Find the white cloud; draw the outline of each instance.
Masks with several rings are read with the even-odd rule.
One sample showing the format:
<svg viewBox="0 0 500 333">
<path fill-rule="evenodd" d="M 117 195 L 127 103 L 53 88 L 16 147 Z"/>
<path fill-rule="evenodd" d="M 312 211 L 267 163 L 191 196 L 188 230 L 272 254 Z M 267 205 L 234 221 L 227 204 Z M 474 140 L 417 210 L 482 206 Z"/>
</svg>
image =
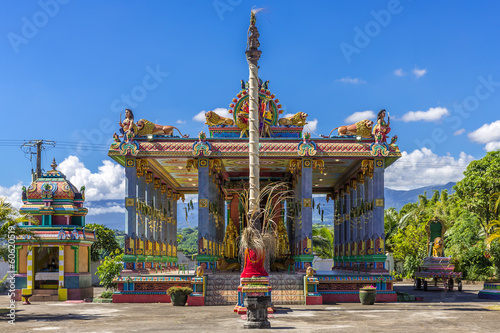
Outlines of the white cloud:
<svg viewBox="0 0 500 333">
<path fill-rule="evenodd" d="M 402 152 L 402 157 L 387 169 L 385 173 L 385 186 L 392 189 L 401 190 L 407 190 L 431 185 L 446 184 L 449 182 L 455 182 L 463 178 L 463 172 L 467 166 L 475 158 L 462 151 L 457 159 L 450 155 L 442 156 L 437 155 L 427 148 L 423 148 L 420 150 L 414 150 L 412 153 Z"/>
<path fill-rule="evenodd" d="M 397 69 L 393 72 L 395 76 L 401 77 L 406 75 L 400 67 L 399 69 Z"/>
<path fill-rule="evenodd" d="M 22 198 L 22 186 L 23 186 L 21 182 L 18 183 L 9 187 L 4 187 L 0 186 L 0 197 L 5 197 L 7 202 L 11 203 L 14 208 L 19 209 L 23 205 Z"/>
<path fill-rule="evenodd" d="M 425 75 L 427 71 L 426 69 L 422 69 L 414 68 L 416 69 L 412 69 L 414 70 L 412 71 L 416 78 L 419 78 Z"/>
<path fill-rule="evenodd" d="M 304 127 L 303 131 L 311 133 L 313 133 L 315 132 L 317 128 L 318 120 L 315 118 L 316 119 L 307 121 L 307 123 Z"/>
<path fill-rule="evenodd" d="M 345 119 L 345 122 L 349 124 L 358 122 L 359 121 L 366 119 L 372 119 L 376 118 L 376 114 L 371 110 L 367 110 L 365 111 L 355 112 L 349 116 Z"/>
<path fill-rule="evenodd" d="M 465 133 L 465 129 L 463 127 L 462 129 L 456 130 L 453 134 L 454 136 L 458 136 L 464 133 Z"/>
<path fill-rule="evenodd" d="M 86 187 L 85 196 L 88 201 L 108 200 L 113 199 L 123 199 L 125 191 L 125 180 L 123 167 L 109 160 L 104 160 L 102 165 L 98 167 L 98 173 L 93 173 L 75 156 L 69 156 L 58 166 L 58 170 L 64 173 L 69 181 L 79 189 L 82 185 Z"/>
<path fill-rule="evenodd" d="M 436 122 L 440 120 L 444 117 L 451 115 L 447 108 L 441 107 L 437 107 L 435 108 L 430 108 L 426 111 L 410 111 L 402 116 L 402 120 L 405 122 L 420 121 L 432 122 Z"/>
<path fill-rule="evenodd" d="M 500 141 L 495 141 L 497 142 L 490 142 L 485 145 L 484 149 L 488 152 L 493 151 L 500 150 Z"/>
<path fill-rule="evenodd" d="M 187 121 L 179 119 L 179 120 L 176 121 L 177 124 L 186 124 L 187 122 Z"/>
<path fill-rule="evenodd" d="M 87 216 L 92 216 L 110 213 L 119 213 L 124 214 L 126 211 L 125 206 L 114 203 L 108 203 L 107 205 L 103 206 L 96 205 L 96 206 L 90 204 L 86 205 L 88 209 L 88 213 Z"/>
<path fill-rule="evenodd" d="M 203 110 L 204 111 L 201 111 L 193 117 L 193 120 L 199 122 L 203 122 L 203 124 L 206 120 L 205 113 L 207 112 Z"/>
<path fill-rule="evenodd" d="M 366 81 L 363 80 L 359 78 L 352 78 L 348 76 L 340 79 L 338 79 L 334 82 L 350 83 L 351 84 L 366 84 Z"/>
<path fill-rule="evenodd" d="M 227 108 L 216 108 L 213 110 L 212 111 L 223 117 L 232 118 L 233 116 L 229 113 Z M 205 113 L 208 111 L 203 110 L 201 111 L 193 117 L 193 120 L 198 122 L 202 122 L 205 123 L 206 121 Z"/>
<path fill-rule="evenodd" d="M 468 134 L 469 139 L 474 142 L 486 144 L 487 143 L 500 140 L 500 120 L 495 121 L 489 124 L 485 124 L 476 130 Z"/>
</svg>

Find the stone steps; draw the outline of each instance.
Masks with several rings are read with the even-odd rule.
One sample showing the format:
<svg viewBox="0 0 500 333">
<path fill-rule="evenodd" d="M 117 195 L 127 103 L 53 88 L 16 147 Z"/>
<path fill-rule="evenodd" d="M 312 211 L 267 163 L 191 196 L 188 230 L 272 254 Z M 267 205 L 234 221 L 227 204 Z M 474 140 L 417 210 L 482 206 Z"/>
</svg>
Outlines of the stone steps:
<svg viewBox="0 0 500 333">
<path fill-rule="evenodd" d="M 34 291 L 33 289 L 33 294 L 29 299 L 30 301 L 39 302 L 47 302 L 58 301 L 59 299 L 58 294 L 58 290 L 56 289 L 35 289 Z"/>
</svg>

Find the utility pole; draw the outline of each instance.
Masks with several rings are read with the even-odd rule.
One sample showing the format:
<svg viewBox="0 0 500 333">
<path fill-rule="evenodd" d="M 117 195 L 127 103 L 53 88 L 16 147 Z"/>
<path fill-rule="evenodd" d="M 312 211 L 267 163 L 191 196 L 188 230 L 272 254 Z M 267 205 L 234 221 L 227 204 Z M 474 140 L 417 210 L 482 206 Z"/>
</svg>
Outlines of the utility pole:
<svg viewBox="0 0 500 333">
<path fill-rule="evenodd" d="M 56 142 L 51 140 L 41 140 L 32 140 L 25 142 L 21 145 L 21 149 L 25 152 L 26 155 L 29 155 L 29 160 L 31 161 L 33 155 L 36 155 L 36 172 L 32 171 L 32 180 L 34 181 L 42 176 L 41 160 L 41 156 L 42 150 L 44 150 L 46 146 L 50 146 L 54 147 L 56 144 Z"/>
</svg>

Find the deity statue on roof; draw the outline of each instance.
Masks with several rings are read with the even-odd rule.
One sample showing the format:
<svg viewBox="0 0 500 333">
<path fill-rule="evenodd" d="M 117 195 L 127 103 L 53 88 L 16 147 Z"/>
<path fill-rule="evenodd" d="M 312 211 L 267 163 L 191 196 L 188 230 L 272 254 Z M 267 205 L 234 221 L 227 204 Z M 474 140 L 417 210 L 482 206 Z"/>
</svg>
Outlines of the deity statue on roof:
<svg viewBox="0 0 500 333">
<path fill-rule="evenodd" d="M 373 135 L 375 138 L 375 142 L 378 143 L 386 143 L 387 138 L 387 134 L 390 132 L 391 128 L 389 127 L 390 125 L 390 116 L 388 116 L 388 121 L 386 124 L 385 119 L 386 111 L 387 110 L 384 109 L 380 110 L 377 116 L 377 122 L 375 126 L 373 128 Z"/>
</svg>

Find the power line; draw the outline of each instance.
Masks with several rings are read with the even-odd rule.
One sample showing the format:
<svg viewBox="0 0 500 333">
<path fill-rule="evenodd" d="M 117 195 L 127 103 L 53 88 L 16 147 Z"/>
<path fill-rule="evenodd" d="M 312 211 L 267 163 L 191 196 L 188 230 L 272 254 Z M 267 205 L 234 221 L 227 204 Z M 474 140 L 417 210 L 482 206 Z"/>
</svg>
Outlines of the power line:
<svg viewBox="0 0 500 333">
<path fill-rule="evenodd" d="M 37 178 L 41 177 L 42 173 L 41 164 L 41 156 L 42 150 L 46 150 L 46 146 L 50 148 L 55 147 L 56 142 L 51 140 L 45 140 L 32 140 L 23 142 L 21 148 L 27 156 L 31 163 L 33 155 L 36 155 L 36 173 L 34 173 L 32 167 L 32 174 L 35 174 Z"/>
</svg>

